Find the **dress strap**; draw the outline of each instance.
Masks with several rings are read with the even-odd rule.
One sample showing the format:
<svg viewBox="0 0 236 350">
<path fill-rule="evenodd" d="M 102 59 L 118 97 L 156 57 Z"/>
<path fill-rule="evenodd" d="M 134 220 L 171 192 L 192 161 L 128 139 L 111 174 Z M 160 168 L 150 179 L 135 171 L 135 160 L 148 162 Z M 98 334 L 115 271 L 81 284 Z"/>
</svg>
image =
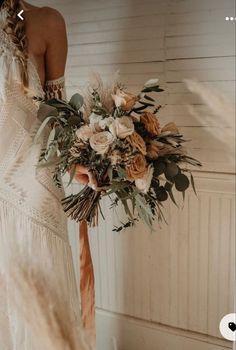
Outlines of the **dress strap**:
<svg viewBox="0 0 236 350">
<path fill-rule="evenodd" d="M 66 99 L 65 86 L 65 78 L 64 76 L 59 78 L 58 79 L 46 81 L 45 86 L 45 97 L 48 101 L 48 99 L 57 98 L 61 100 L 65 100 Z"/>
</svg>

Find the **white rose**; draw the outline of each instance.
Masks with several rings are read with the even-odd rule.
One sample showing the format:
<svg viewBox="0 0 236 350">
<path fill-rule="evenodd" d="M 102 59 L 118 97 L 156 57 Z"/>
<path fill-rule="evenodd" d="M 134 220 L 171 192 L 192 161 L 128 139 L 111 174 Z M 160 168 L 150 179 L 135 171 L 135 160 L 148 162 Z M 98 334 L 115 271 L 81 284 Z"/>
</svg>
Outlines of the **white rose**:
<svg viewBox="0 0 236 350">
<path fill-rule="evenodd" d="M 116 137 L 123 139 L 132 134 L 133 134 L 134 130 L 134 124 L 131 118 L 127 116 L 123 116 L 123 117 L 115 119 L 113 123 L 110 125 L 109 129 L 115 138 Z"/>
<path fill-rule="evenodd" d="M 93 135 L 93 131 L 89 125 L 85 125 L 81 127 L 76 131 L 76 136 L 80 139 L 86 142 Z"/>
<path fill-rule="evenodd" d="M 108 151 L 110 146 L 114 140 L 114 138 L 112 134 L 108 131 L 102 131 L 104 132 L 100 132 L 91 136 L 90 140 L 90 144 L 91 148 L 97 152 L 98 154 L 103 155 Z"/>
<path fill-rule="evenodd" d="M 154 169 L 151 164 L 147 170 L 147 171 L 144 176 L 144 177 L 140 179 L 136 179 L 135 182 L 136 187 L 142 192 L 145 193 L 147 193 L 149 190 L 153 176 Z"/>
<path fill-rule="evenodd" d="M 99 126 L 103 131 L 106 127 L 110 128 L 108 127 L 113 123 L 114 119 L 113 117 L 108 117 L 103 119 L 99 122 Z"/>
<path fill-rule="evenodd" d="M 102 120 L 102 116 L 100 115 L 98 115 L 94 113 L 92 113 L 89 117 L 89 121 L 91 129 L 95 132 L 101 131 L 101 129 L 99 125 L 99 124 Z"/>
<path fill-rule="evenodd" d="M 144 85 L 146 88 L 154 87 L 158 85 L 159 79 L 151 79 L 147 81 Z"/>
</svg>

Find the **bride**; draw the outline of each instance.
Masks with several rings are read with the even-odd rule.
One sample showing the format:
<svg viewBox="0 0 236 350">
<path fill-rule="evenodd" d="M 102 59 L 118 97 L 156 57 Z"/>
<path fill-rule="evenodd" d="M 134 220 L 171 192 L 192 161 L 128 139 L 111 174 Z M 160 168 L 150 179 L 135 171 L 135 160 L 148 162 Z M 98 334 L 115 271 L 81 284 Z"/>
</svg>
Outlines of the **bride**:
<svg viewBox="0 0 236 350">
<path fill-rule="evenodd" d="M 64 196 L 63 191 L 55 187 L 51 175 L 51 169 L 40 169 L 36 168 L 40 153 L 47 135 L 43 135 L 39 143 L 34 145 L 33 140 L 35 133 L 40 123 L 37 119 L 38 102 L 34 97 L 49 98 L 54 96 L 64 98 L 64 74 L 67 52 L 67 40 L 64 20 L 57 11 L 49 8 L 38 8 L 18 0 L 0 0 L 0 172 L 0 244 L 2 252 L 8 246 L 10 241 L 15 242 L 22 255 L 27 259 L 28 263 L 36 265 L 41 271 L 49 268 L 46 262 L 50 261 L 50 272 L 54 276 L 53 281 L 58 280 L 57 288 L 66 289 L 70 307 L 79 325 L 80 320 L 78 300 L 70 246 L 68 241 L 67 222 L 65 215 L 61 208 L 60 200 Z M 0 312 L 0 350 L 33 350 L 33 341 L 29 329 L 22 321 L 20 315 L 14 307 L 11 297 L 12 293 L 8 284 L 3 288 L 1 285 Z M 23 21 L 17 15 L 23 9 Z M 3 268 L 0 264 L 0 272 L 4 274 Z"/>
</svg>

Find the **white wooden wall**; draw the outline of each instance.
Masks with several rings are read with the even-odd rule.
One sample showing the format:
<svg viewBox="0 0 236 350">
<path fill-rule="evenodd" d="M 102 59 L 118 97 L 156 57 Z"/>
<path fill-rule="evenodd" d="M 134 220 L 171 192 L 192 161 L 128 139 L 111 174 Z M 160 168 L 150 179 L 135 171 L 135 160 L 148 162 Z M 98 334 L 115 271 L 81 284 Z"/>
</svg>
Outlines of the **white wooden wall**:
<svg viewBox="0 0 236 350">
<path fill-rule="evenodd" d="M 72 94 L 87 83 L 91 71 L 98 71 L 105 79 L 119 69 L 122 81 L 133 91 L 138 91 L 145 80 L 157 76 L 167 92 L 159 96 L 165 106 L 161 113 L 161 122 L 174 120 L 188 138 L 194 139 L 189 145 L 192 155 L 201 159 L 204 164 L 203 170 L 195 174 L 198 192 L 198 199 L 190 192 L 182 209 L 181 198 L 179 211 L 172 204 L 167 205 L 166 214 L 170 225 L 158 228 L 156 233 L 150 234 L 141 223 L 133 230 L 115 234 L 111 231 L 116 219 L 104 204 L 106 219 L 97 229 L 91 231 L 91 243 L 95 267 L 98 340 L 98 350 L 118 350 L 207 350 L 231 348 L 231 344 L 221 339 L 218 329 L 219 321 L 223 315 L 233 311 L 233 289 L 235 230 L 234 177 L 235 166 L 227 155 L 227 130 L 216 117 L 206 118 L 212 114 L 198 97 L 188 92 L 182 81 L 186 78 L 196 78 L 211 88 L 217 88 L 233 103 L 235 98 L 235 22 L 225 21 L 225 16 L 235 16 L 234 0 L 90 0 L 35 0 L 34 4 L 44 4 L 57 7 L 65 16 L 70 44 L 67 71 L 68 95 Z M 77 227 L 70 223 L 74 254 L 78 260 L 76 241 Z M 201 118 L 189 114 L 189 105 Z M 219 130 L 223 131 L 219 139 L 216 135 Z M 74 190 L 78 188 L 75 183 Z"/>
</svg>

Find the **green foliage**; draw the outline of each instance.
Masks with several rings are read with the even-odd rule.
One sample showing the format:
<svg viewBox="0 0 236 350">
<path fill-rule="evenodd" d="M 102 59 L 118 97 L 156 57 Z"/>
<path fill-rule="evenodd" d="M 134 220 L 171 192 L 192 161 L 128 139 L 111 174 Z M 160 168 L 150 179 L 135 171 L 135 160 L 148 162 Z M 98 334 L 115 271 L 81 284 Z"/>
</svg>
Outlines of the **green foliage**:
<svg viewBox="0 0 236 350">
<path fill-rule="evenodd" d="M 83 96 L 77 93 L 75 94 L 71 97 L 71 98 L 69 103 L 72 108 L 78 111 L 79 110 L 80 110 L 84 103 L 84 99 Z"/>
</svg>

